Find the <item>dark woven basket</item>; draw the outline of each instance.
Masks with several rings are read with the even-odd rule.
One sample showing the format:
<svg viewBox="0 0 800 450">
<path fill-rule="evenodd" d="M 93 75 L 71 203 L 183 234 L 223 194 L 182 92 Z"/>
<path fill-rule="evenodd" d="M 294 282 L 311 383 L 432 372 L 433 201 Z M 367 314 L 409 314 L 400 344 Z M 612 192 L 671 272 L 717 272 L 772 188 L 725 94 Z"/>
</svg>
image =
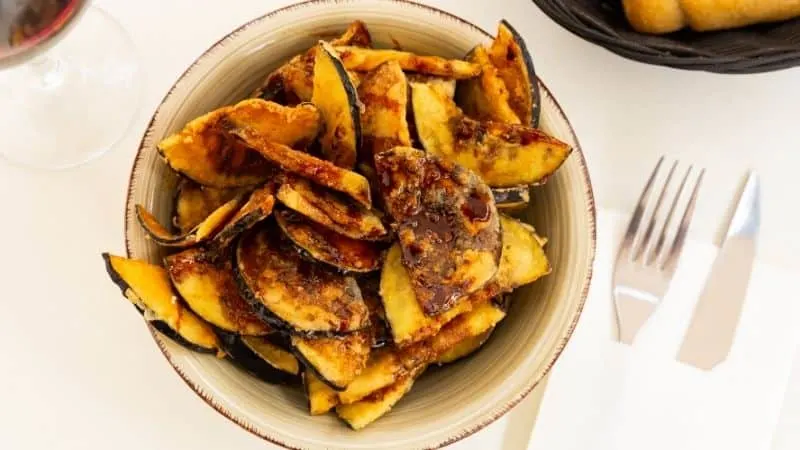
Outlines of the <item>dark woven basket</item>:
<svg viewBox="0 0 800 450">
<path fill-rule="evenodd" d="M 665 35 L 650 35 L 637 32 L 629 25 L 625 17 L 620 0 L 532 0 L 550 18 L 573 33 L 624 57 L 647 63 L 683 69 L 735 74 L 767 72 L 800 65 L 800 19 L 773 24 L 762 24 L 736 29 L 702 33 L 685 30 Z"/>
</svg>

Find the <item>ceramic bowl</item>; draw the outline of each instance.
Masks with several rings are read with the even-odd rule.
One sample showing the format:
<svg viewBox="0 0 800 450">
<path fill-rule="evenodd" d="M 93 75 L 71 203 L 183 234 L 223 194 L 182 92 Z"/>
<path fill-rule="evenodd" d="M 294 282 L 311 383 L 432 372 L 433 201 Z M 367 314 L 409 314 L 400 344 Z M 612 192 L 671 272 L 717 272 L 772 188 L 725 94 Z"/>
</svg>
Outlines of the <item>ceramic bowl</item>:
<svg viewBox="0 0 800 450">
<path fill-rule="evenodd" d="M 505 414 L 542 380 L 562 351 L 578 321 L 589 288 L 595 247 L 595 212 L 590 181 L 583 154 L 568 119 L 544 84 L 540 84 L 542 96 L 542 129 L 574 146 L 574 151 L 559 171 L 545 185 L 533 188 L 531 207 L 521 215 L 550 240 L 545 248 L 555 270 L 547 277 L 516 291 L 510 312 L 481 351 L 463 361 L 426 373 L 390 413 L 359 432 L 353 431 L 333 415 L 311 417 L 302 390 L 264 383 L 221 359 L 188 351 L 152 330 L 155 342 L 186 384 L 221 414 L 265 440 L 290 448 L 404 449 L 441 447 L 470 435 Z M 129 257 L 160 261 L 161 253 L 136 223 L 133 205 L 142 203 L 164 223 L 169 223 L 177 178 L 157 155 L 156 143 L 192 119 L 208 111 L 243 98 L 260 83 L 265 75 L 288 58 L 313 45 L 319 38 L 338 34 L 354 19 L 365 21 L 377 45 L 391 46 L 394 41 L 413 52 L 461 58 L 475 44 L 492 40 L 490 34 L 460 18 L 430 7 L 404 1 L 364 0 L 360 1 L 314 1 L 286 7 L 249 22 L 220 40 L 194 62 L 171 88 L 152 117 L 135 160 L 130 181 L 125 233 Z"/>
</svg>

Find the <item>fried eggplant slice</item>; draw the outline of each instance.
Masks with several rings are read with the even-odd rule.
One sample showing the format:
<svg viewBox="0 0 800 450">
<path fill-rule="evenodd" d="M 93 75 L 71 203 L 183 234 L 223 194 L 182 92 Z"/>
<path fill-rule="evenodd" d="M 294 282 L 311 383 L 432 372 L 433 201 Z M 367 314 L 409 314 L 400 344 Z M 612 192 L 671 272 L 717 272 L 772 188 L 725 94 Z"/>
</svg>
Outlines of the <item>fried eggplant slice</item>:
<svg viewBox="0 0 800 450">
<path fill-rule="evenodd" d="M 305 52 L 295 56 L 286 63 L 271 73 L 264 82 L 251 96 L 275 101 L 284 104 L 293 104 L 311 101 L 313 93 L 313 82 L 314 62 L 317 46 L 315 45 Z M 365 24 L 361 21 L 356 20 L 349 25 L 342 35 L 331 41 L 331 45 L 343 45 L 361 47 L 371 47 L 371 37 Z"/>
<path fill-rule="evenodd" d="M 368 180 L 360 174 L 337 166 L 328 161 L 320 159 L 308 154 L 268 140 L 263 136 L 248 128 L 241 128 L 231 131 L 251 147 L 257 151 L 265 158 L 273 162 L 287 172 L 293 173 L 310 180 L 315 183 L 335 191 L 342 192 L 368 208 L 372 206 L 370 188 Z"/>
<path fill-rule="evenodd" d="M 392 337 L 386 322 L 386 314 L 380 296 L 380 274 L 369 274 L 371 275 L 361 277 L 358 281 L 362 294 L 364 300 L 367 305 L 370 315 L 370 326 L 368 331 L 371 338 L 371 345 L 372 349 L 384 347 L 392 342 Z"/>
<path fill-rule="evenodd" d="M 241 196 L 237 196 L 216 209 L 204 220 L 189 231 L 183 234 L 176 234 L 172 233 L 159 223 L 155 216 L 140 205 L 136 205 L 135 210 L 137 220 L 147 234 L 150 239 L 162 246 L 180 248 L 186 248 L 211 239 L 228 221 L 236 212 L 242 201 Z"/>
<path fill-rule="evenodd" d="M 317 108 L 310 104 L 288 107 L 259 99 L 246 99 L 232 106 L 225 106 L 192 120 L 180 131 L 159 142 L 157 149 L 171 168 L 200 184 L 220 188 L 229 188 L 256 185 L 268 179 L 274 172 L 270 164 L 229 133 L 228 128 L 249 127 L 265 139 L 278 144 L 303 147 L 316 138 L 321 126 L 321 117 Z"/>
<path fill-rule="evenodd" d="M 276 369 L 295 376 L 300 376 L 300 363 L 292 352 L 277 344 L 274 336 L 266 336 L 262 337 L 254 336 L 241 336 L 240 340 L 247 348 L 260 358 Z"/>
<path fill-rule="evenodd" d="M 531 283 L 551 272 L 551 267 L 543 247 L 547 240 L 538 235 L 532 226 L 505 215 L 501 215 L 500 220 L 503 233 L 503 246 L 500 265 L 495 281 L 500 287 L 499 292 L 508 292 L 523 285 Z"/>
<path fill-rule="evenodd" d="M 184 306 L 173 290 L 167 272 L 164 268 L 146 262 L 103 253 L 106 269 L 111 279 L 121 290 L 124 296 L 135 305 L 141 314 L 160 331 L 180 344 L 195 351 L 208 352 L 216 352 L 219 348 L 219 341 L 212 327 Z"/>
<path fill-rule="evenodd" d="M 411 281 L 407 271 L 402 262 L 402 252 L 399 244 L 395 243 L 387 253 L 381 272 L 380 287 L 380 296 L 388 325 L 395 345 L 402 347 L 421 341 L 434 335 L 448 322 L 458 315 L 472 309 L 472 301 L 460 301 L 452 308 L 441 314 L 430 316 L 425 314 L 416 299 Z"/>
<path fill-rule="evenodd" d="M 332 388 L 338 391 L 344 390 L 349 383 L 362 372 L 366 364 L 371 350 L 370 339 L 366 331 L 359 331 L 342 336 L 317 338 L 310 338 L 299 336 L 292 336 L 291 341 L 295 352 L 306 368 L 315 373 L 317 377 Z"/>
<path fill-rule="evenodd" d="M 358 94 L 347 72 L 330 44 L 320 41 L 315 55 L 312 103 L 319 108 L 325 124 L 324 131 L 320 137 L 321 151 L 325 158 L 340 167 L 351 169 L 355 166 L 358 148 L 361 144 L 361 115 Z"/>
<path fill-rule="evenodd" d="M 365 208 L 309 182 L 301 178 L 291 176 L 287 176 L 278 191 L 277 198 L 282 204 L 315 222 L 352 239 L 376 241 L 385 239 L 388 233 L 381 219 L 374 210 Z"/>
<path fill-rule="evenodd" d="M 210 245 L 218 254 L 225 253 L 234 239 L 271 215 L 275 202 L 276 185 L 272 182 L 268 182 L 251 192 L 247 200 L 236 213 L 214 237 Z"/>
<path fill-rule="evenodd" d="M 231 362 L 250 374 L 263 381 L 273 384 L 294 384 L 300 381 L 298 374 L 293 374 L 275 367 L 271 362 L 266 360 L 252 350 L 249 346 L 245 345 L 241 337 L 236 334 L 218 330 L 217 333 L 220 337 L 221 346 Z"/>
<path fill-rule="evenodd" d="M 351 382 L 344 391 L 338 392 L 338 399 L 341 404 L 350 404 L 358 401 L 372 393 L 392 384 L 405 370 L 400 359 L 399 353 L 394 347 L 385 347 L 372 352 L 362 373 Z"/>
<path fill-rule="evenodd" d="M 356 402 L 381 389 L 419 368 L 435 362 L 439 357 L 463 340 L 483 333 L 492 328 L 506 316 L 506 312 L 489 299 L 478 303 L 471 311 L 459 315 L 447 324 L 435 335 L 405 348 L 390 347 L 376 352 L 370 359 L 364 371 L 350 383 L 345 391 L 339 393 L 339 399 L 342 404 L 350 404 Z"/>
<path fill-rule="evenodd" d="M 387 322 L 395 344 L 402 348 L 433 336 L 445 325 L 459 315 L 471 311 L 474 306 L 498 295 L 534 281 L 550 272 L 550 265 L 542 247 L 542 238 L 538 237 L 530 226 L 508 216 L 500 215 L 503 246 L 499 268 L 494 278 L 482 289 L 457 302 L 455 306 L 444 313 L 433 316 L 426 316 L 416 300 L 410 278 L 401 261 L 401 252 L 398 244 L 394 244 L 387 254 L 381 271 L 380 294 Z"/>
<path fill-rule="evenodd" d="M 497 34 L 488 51 L 488 56 L 507 89 L 509 96 L 509 104 L 524 125 L 536 128 L 539 126 L 541 103 L 539 88 L 532 58 L 522 37 L 507 21 L 503 20 L 499 24 Z"/>
<path fill-rule="evenodd" d="M 302 376 L 306 394 L 309 404 L 309 410 L 311 415 L 322 415 L 332 410 L 339 402 L 337 392 L 318 378 L 312 371 L 304 371 Z"/>
<path fill-rule="evenodd" d="M 418 83 L 427 84 L 441 95 L 453 99 L 455 96 L 457 88 L 457 82 L 455 79 L 412 73 L 407 75 L 407 81 L 410 83 Z"/>
<path fill-rule="evenodd" d="M 209 253 L 197 247 L 164 257 L 164 263 L 173 285 L 192 311 L 206 321 L 226 331 L 243 335 L 262 336 L 271 332 L 270 328 L 257 317 L 248 303 L 241 297 L 233 275 L 230 259 L 217 260 Z"/>
<path fill-rule="evenodd" d="M 218 189 L 200 185 L 184 177 L 179 183 L 176 191 L 173 218 L 173 225 L 181 234 L 185 234 L 205 220 L 213 211 L 234 198 L 247 192 L 248 188 Z"/>
<path fill-rule="evenodd" d="M 347 277 L 324 266 L 308 261 L 291 248 L 292 244 L 284 240 L 276 226 L 256 227 L 239 238 L 234 255 L 234 270 L 239 287 L 243 295 L 262 319 L 279 328 L 287 329 L 296 334 L 331 334 L 352 332 L 366 328 L 369 324 L 369 312 L 363 300 L 358 286 L 354 279 Z"/>
<path fill-rule="evenodd" d="M 389 386 L 371 394 L 363 399 L 357 402 L 345 405 L 339 404 L 336 408 L 337 415 L 354 430 L 360 430 L 389 412 L 411 389 L 418 375 L 414 374 L 410 374 L 402 377 Z M 421 373 L 423 369 L 416 371 Z"/>
<path fill-rule="evenodd" d="M 571 153 L 571 146 L 535 128 L 488 121 L 482 122 L 466 117 L 451 100 L 440 95 L 425 84 L 412 84 L 412 105 L 417 133 L 424 148 L 429 153 L 459 164 L 477 173 L 491 187 L 506 187 L 524 184 L 541 183 L 558 169 Z"/>
<path fill-rule="evenodd" d="M 501 238 L 498 214 L 491 192 L 484 182 L 472 172 L 450 162 L 409 147 L 396 147 L 389 151 L 376 155 L 376 169 L 380 175 L 382 196 L 388 212 L 392 217 L 402 252 L 402 263 L 408 270 L 416 298 L 426 316 L 440 314 L 454 306 L 459 298 L 478 290 L 494 277 L 500 260 Z"/>
<path fill-rule="evenodd" d="M 345 272 L 370 272 L 379 268 L 381 261 L 381 249 L 374 243 L 361 240 L 356 240 L 340 234 L 304 218 L 293 211 L 285 210 L 280 210 L 275 213 L 276 220 L 281 229 L 287 237 L 313 260 L 320 261 Z"/>
<path fill-rule="evenodd" d="M 407 118 L 408 96 L 408 85 L 405 74 L 399 64 L 393 60 L 379 66 L 374 70 L 366 74 L 358 90 L 358 96 L 365 108 L 361 114 L 363 139 L 361 160 L 366 161 L 369 165 L 373 165 L 373 155 L 397 146 L 411 146 L 411 140 Z"/>
<path fill-rule="evenodd" d="M 478 45 L 471 50 L 466 59 L 481 66 L 481 75 L 475 78 L 459 81 L 456 96 L 456 102 L 464 112 L 468 116 L 481 121 L 493 121 L 514 124 L 521 124 L 520 119 L 511 107 L 509 101 L 509 93 L 503 80 L 499 75 L 497 70 L 490 61 L 485 47 Z"/>
<path fill-rule="evenodd" d="M 526 208 L 530 201 L 530 197 L 529 186 L 525 185 L 520 185 L 504 188 L 493 188 L 492 193 L 498 210 L 503 211 L 513 211 Z"/>
<path fill-rule="evenodd" d="M 367 72 L 373 70 L 387 61 L 396 61 L 404 71 L 414 72 L 456 79 L 472 78 L 480 74 L 480 66 L 466 61 L 447 59 L 436 56 L 423 56 L 408 52 L 395 50 L 362 48 L 351 46 L 336 46 L 335 48 L 345 68 L 351 70 L 362 72 Z"/>
<path fill-rule="evenodd" d="M 482 348 L 482 347 L 492 334 L 494 328 L 492 328 L 478 335 L 466 338 L 439 356 L 435 362 L 439 365 L 451 363 L 462 359 L 475 353 Z"/>
</svg>

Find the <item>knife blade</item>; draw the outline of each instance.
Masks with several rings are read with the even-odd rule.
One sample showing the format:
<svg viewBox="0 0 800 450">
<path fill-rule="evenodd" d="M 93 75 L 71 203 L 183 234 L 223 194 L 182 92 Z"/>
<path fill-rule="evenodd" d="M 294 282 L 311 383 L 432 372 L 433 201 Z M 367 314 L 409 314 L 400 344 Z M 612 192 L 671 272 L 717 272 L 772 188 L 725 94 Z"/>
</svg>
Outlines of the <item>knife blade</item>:
<svg viewBox="0 0 800 450">
<path fill-rule="evenodd" d="M 692 318 L 677 356 L 678 360 L 704 370 L 710 370 L 726 359 L 730 350 L 746 296 L 756 252 L 757 239 L 760 226 L 760 184 L 757 174 L 751 172 L 738 198 L 735 211 L 729 223 L 725 238 L 713 264 L 704 289 L 695 307 Z"/>
</svg>

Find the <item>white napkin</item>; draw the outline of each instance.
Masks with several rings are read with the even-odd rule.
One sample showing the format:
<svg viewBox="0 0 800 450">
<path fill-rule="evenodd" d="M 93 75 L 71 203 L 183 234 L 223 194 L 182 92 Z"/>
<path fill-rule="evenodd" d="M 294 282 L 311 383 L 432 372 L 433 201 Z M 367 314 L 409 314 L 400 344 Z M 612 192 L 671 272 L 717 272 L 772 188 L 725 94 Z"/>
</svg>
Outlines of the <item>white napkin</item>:
<svg viewBox="0 0 800 450">
<path fill-rule="evenodd" d="M 789 272 L 756 261 L 736 337 L 728 360 L 709 373 L 676 361 L 675 357 L 717 248 L 708 243 L 688 240 L 669 293 L 630 347 L 614 341 L 615 319 L 611 290 L 611 274 L 616 251 L 627 221 L 625 216 L 605 212 L 598 215 L 598 242 L 593 284 L 581 319 L 572 339 L 552 371 L 528 450 L 606 449 L 619 450 L 768 449 L 775 429 L 792 362 L 800 336 L 800 279 Z"/>
</svg>

